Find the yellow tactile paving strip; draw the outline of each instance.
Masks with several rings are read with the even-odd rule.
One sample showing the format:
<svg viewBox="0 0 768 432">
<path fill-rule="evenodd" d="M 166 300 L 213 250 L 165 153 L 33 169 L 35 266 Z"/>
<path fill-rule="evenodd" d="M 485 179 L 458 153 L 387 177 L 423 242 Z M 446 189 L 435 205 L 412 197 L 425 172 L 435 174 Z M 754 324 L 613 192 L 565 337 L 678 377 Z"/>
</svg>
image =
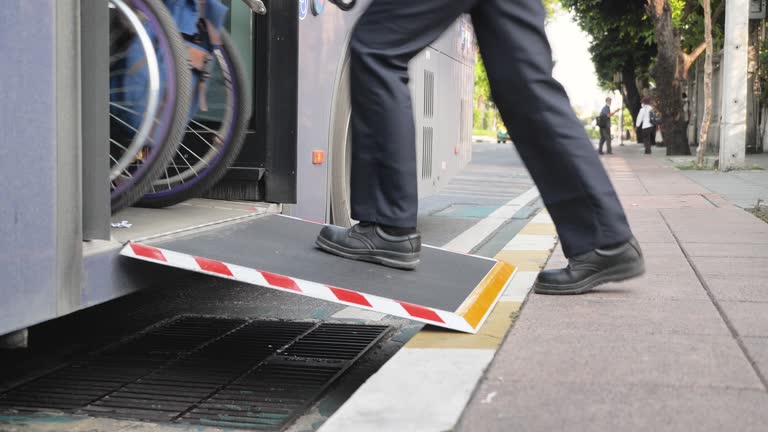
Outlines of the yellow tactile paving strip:
<svg viewBox="0 0 768 432">
<path fill-rule="evenodd" d="M 543 267 L 550 254 L 550 251 L 508 251 L 502 250 L 494 257 L 502 262 L 515 263 L 515 265 L 519 271 L 540 271 Z"/>
<path fill-rule="evenodd" d="M 520 234 L 543 235 L 556 235 L 556 230 L 554 224 L 550 223 L 535 223 L 531 222 L 524 227 L 520 232 Z"/>
<path fill-rule="evenodd" d="M 403 348 L 453 349 L 457 348 L 476 349 L 497 349 L 501 343 L 505 334 L 514 322 L 530 287 L 530 275 L 539 271 L 546 263 L 556 243 L 555 228 L 545 211 L 541 213 L 518 233 L 525 235 L 525 244 L 531 244 L 531 250 L 522 249 L 513 238 L 494 258 L 517 268 L 517 272 L 510 282 L 506 292 L 513 290 L 520 293 L 515 302 L 502 299 L 498 302 L 477 334 L 472 335 L 432 328 L 423 330 L 411 339 Z"/>
</svg>

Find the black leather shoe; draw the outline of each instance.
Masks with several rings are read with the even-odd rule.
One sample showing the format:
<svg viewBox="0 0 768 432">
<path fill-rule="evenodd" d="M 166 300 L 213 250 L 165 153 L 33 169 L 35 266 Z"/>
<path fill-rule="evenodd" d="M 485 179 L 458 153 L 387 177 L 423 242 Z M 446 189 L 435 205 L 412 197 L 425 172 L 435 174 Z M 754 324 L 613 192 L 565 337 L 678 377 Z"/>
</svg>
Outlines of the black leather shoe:
<svg viewBox="0 0 768 432">
<path fill-rule="evenodd" d="M 411 234 L 399 236 L 390 235 L 383 231 L 377 224 L 359 224 L 349 228 L 343 228 L 335 226 L 325 226 L 321 231 L 316 240 L 316 245 L 322 250 L 345 258 L 372 262 L 399 269 L 412 270 L 420 263 L 421 237 L 418 232 Z"/>
<path fill-rule="evenodd" d="M 569 259 L 569 264 L 565 269 L 545 270 L 540 273 L 534 285 L 534 291 L 539 294 L 569 295 L 585 293 L 602 284 L 621 281 L 640 276 L 645 272 L 644 258 L 640 246 L 634 238 L 624 244 L 612 249 L 599 249 Z"/>
</svg>

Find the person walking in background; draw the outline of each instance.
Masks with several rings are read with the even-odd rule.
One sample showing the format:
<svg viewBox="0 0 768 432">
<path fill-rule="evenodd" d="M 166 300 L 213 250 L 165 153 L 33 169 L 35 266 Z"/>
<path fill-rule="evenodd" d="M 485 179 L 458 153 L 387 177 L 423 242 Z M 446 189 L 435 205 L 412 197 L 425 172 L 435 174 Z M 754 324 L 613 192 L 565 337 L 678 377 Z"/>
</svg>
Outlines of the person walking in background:
<svg viewBox="0 0 768 432">
<path fill-rule="evenodd" d="M 351 187 L 351 217 L 361 222 L 350 228 L 325 225 L 314 242 L 322 250 L 345 258 L 368 261 L 401 269 L 415 269 L 420 261 L 421 237 L 417 228 L 418 182 L 415 127 L 409 82 L 408 65 L 411 59 L 433 42 L 464 12 L 471 14 L 481 54 L 486 66 L 492 94 L 517 150 L 534 180 L 558 232 L 564 252 L 571 262 L 566 268 L 542 271 L 538 276 L 533 289 L 541 294 L 581 294 L 601 284 L 640 276 L 645 270 L 642 252 L 631 231 L 622 206 L 607 174 L 582 124 L 575 114 L 565 90 L 552 76 L 553 66 L 551 51 L 544 28 L 546 13 L 541 0 L 373 0 L 357 22 L 350 41 L 351 131 L 352 136 Z"/>
<path fill-rule="evenodd" d="M 643 142 L 645 150 L 645 154 L 651 154 L 651 149 L 653 140 L 653 136 L 656 128 L 651 120 L 651 115 L 653 108 L 650 104 L 650 100 L 648 97 L 644 97 L 641 102 L 641 108 L 637 116 L 636 125 L 638 132 L 638 138 Z"/>
<path fill-rule="evenodd" d="M 603 154 L 603 146 L 605 142 L 607 145 L 607 153 L 612 155 L 611 117 L 621 109 L 617 109 L 611 113 L 610 108 L 612 101 L 610 97 L 605 100 L 606 104 L 602 109 L 598 118 L 598 126 L 600 130 L 600 139 L 598 149 L 598 153 L 602 155 Z"/>
</svg>

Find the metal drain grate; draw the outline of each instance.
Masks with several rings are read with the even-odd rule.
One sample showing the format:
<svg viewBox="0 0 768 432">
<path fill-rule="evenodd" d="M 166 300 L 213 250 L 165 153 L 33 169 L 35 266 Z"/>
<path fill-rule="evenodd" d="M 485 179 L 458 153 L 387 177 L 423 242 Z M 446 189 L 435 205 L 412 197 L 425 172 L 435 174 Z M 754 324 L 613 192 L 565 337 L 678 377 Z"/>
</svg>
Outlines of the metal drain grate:
<svg viewBox="0 0 768 432">
<path fill-rule="evenodd" d="M 197 317 L 181 317 L 163 325 L 149 330 L 125 342 L 108 348 L 6 392 L 0 396 L 0 407 L 22 410 L 52 409 L 103 417 L 265 430 L 281 430 L 302 413 L 343 372 L 381 339 L 388 327 L 303 322 L 259 321 Z"/>
</svg>

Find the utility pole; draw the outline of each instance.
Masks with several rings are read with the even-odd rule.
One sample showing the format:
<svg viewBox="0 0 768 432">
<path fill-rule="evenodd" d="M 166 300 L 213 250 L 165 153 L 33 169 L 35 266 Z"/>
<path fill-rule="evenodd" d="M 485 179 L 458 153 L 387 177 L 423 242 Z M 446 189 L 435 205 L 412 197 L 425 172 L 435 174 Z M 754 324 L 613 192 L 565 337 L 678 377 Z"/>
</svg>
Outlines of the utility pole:
<svg viewBox="0 0 768 432">
<path fill-rule="evenodd" d="M 624 129 L 623 125 L 624 115 L 624 103 L 623 96 L 621 96 L 620 108 L 619 115 L 619 126 L 620 146 L 624 146 Z"/>
<path fill-rule="evenodd" d="M 750 4 L 750 0 L 728 0 L 726 4 L 724 52 L 722 68 L 723 73 L 722 90 L 722 121 L 720 131 L 720 148 L 719 167 L 722 171 L 743 167 L 745 162 L 747 106 L 748 35 Z"/>
<path fill-rule="evenodd" d="M 623 76 L 622 72 L 616 72 L 614 75 L 614 82 L 616 83 L 618 90 L 618 97 L 620 100 L 620 106 L 618 122 L 618 126 L 619 138 L 620 146 L 624 146 L 624 131 L 623 127 L 624 111 L 624 103 L 623 94 L 621 90 L 623 83 Z"/>
</svg>

